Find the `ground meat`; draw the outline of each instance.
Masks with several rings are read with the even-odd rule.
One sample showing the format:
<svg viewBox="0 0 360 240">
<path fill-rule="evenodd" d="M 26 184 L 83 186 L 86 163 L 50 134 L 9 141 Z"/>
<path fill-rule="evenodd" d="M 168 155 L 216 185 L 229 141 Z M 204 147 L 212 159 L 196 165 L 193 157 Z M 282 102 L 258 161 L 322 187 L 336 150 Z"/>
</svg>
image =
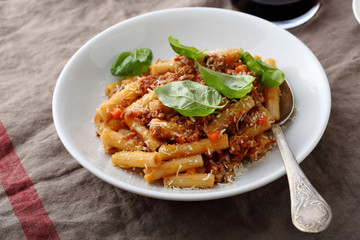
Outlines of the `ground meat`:
<svg viewBox="0 0 360 240">
<path fill-rule="evenodd" d="M 237 75 L 237 72 L 233 69 L 225 69 L 224 73 L 230 75 Z"/>
<path fill-rule="evenodd" d="M 140 108 L 138 109 L 137 109 L 126 111 L 125 110 L 123 114 L 127 116 L 128 118 L 135 119 L 143 124 L 147 124 L 151 120 L 151 116 L 150 112 L 148 108 Z"/>
<path fill-rule="evenodd" d="M 149 103 L 149 110 L 152 118 L 164 119 L 168 119 L 176 115 L 177 113 L 177 111 L 173 109 L 162 104 L 160 100 L 154 100 Z"/>
<path fill-rule="evenodd" d="M 233 182 L 236 176 L 235 171 L 236 168 L 239 167 L 239 163 L 237 163 L 233 162 L 228 152 L 224 151 L 220 151 L 222 152 L 218 152 L 214 153 L 211 157 L 205 156 L 204 157 L 204 164 L 206 167 L 205 173 L 211 173 L 215 175 L 215 182 L 221 183 L 222 182 Z"/>
<path fill-rule="evenodd" d="M 172 82 L 178 81 L 182 80 L 180 79 L 180 75 L 177 73 L 168 72 L 162 75 L 157 76 L 156 82 L 154 84 L 155 86 L 162 85 L 166 85 Z"/>
<path fill-rule="evenodd" d="M 151 90 L 155 88 L 156 86 L 156 76 L 148 75 L 147 76 L 143 76 L 136 79 L 134 80 L 138 82 L 137 87 L 137 94 L 139 94 L 141 96 L 147 93 L 148 93 L 149 89 Z"/>
<path fill-rule="evenodd" d="M 175 139 L 176 135 L 170 131 L 164 131 L 164 130 L 161 126 L 153 124 L 151 124 L 155 121 L 153 120 L 149 123 L 150 127 L 149 129 L 153 136 L 162 141 L 167 142 L 175 142 Z"/>
<path fill-rule="evenodd" d="M 175 60 L 181 67 L 185 66 L 189 66 L 193 68 L 194 69 L 196 68 L 196 64 L 194 60 L 190 58 L 184 56 L 178 55 L 174 58 L 174 62 Z"/>
<path fill-rule="evenodd" d="M 203 132 L 204 126 L 203 121 L 201 117 L 195 117 L 190 119 L 187 117 L 177 115 L 170 119 L 170 122 L 177 123 L 181 128 L 186 129 L 182 133 L 181 135 L 176 137 L 176 142 L 179 143 L 184 143 L 197 141 L 201 139 L 204 134 L 204 130 Z"/>
<path fill-rule="evenodd" d="M 234 135 L 229 138 L 229 146 L 230 144 L 229 152 L 230 152 L 232 157 L 231 157 L 233 161 L 240 162 L 241 162 L 246 155 L 248 151 L 253 145 L 253 140 L 248 137 L 248 136 L 244 134 L 242 135 Z"/>
<path fill-rule="evenodd" d="M 205 67 L 206 67 L 214 71 L 222 72 L 225 70 L 226 66 L 226 60 L 225 56 L 212 53 L 211 53 L 204 58 Z"/>
<path fill-rule="evenodd" d="M 258 91 L 258 87 L 256 87 L 257 81 L 254 81 L 254 87 L 253 87 L 251 92 L 248 95 L 252 97 L 255 102 L 256 105 L 259 106 L 265 101 L 264 97 L 262 93 Z"/>
</svg>

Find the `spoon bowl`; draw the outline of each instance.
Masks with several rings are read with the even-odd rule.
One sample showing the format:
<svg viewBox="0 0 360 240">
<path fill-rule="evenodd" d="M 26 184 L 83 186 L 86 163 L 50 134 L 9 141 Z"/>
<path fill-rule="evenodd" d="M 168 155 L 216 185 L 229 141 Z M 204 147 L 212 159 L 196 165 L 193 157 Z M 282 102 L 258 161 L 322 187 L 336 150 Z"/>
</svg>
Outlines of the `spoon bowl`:
<svg viewBox="0 0 360 240">
<path fill-rule="evenodd" d="M 285 123 L 291 116 L 294 110 L 294 98 L 293 93 L 289 85 L 286 80 L 279 86 L 281 92 L 280 103 L 280 119 L 276 122 L 279 123 L 281 125 Z"/>
<path fill-rule="evenodd" d="M 274 135 L 282 157 L 287 175 L 289 184 L 291 204 L 291 215 L 293 224 L 301 231 L 306 232 L 315 233 L 323 231 L 327 228 L 331 221 L 332 217 L 332 212 L 330 207 L 312 185 L 303 172 L 291 151 L 287 143 L 284 135 L 280 126 L 286 122 L 291 116 L 294 110 L 294 99 L 292 91 L 288 83 L 285 81 L 280 86 L 281 93 L 280 102 L 280 119 L 272 125 L 271 129 Z"/>
</svg>

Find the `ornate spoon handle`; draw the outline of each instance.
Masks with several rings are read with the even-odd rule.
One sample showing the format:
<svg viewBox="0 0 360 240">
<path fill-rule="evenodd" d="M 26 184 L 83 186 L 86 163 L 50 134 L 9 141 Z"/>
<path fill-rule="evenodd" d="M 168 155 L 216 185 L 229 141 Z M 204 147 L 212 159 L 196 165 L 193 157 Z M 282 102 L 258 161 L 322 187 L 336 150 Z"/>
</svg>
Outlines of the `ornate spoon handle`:
<svg viewBox="0 0 360 240">
<path fill-rule="evenodd" d="M 276 139 L 286 170 L 290 189 L 291 207 L 292 222 L 300 231 L 315 233 L 320 232 L 326 229 L 330 223 L 332 216 L 332 212 L 330 207 L 312 185 L 304 174 L 288 146 L 279 124 L 272 124 L 272 131 Z"/>
</svg>

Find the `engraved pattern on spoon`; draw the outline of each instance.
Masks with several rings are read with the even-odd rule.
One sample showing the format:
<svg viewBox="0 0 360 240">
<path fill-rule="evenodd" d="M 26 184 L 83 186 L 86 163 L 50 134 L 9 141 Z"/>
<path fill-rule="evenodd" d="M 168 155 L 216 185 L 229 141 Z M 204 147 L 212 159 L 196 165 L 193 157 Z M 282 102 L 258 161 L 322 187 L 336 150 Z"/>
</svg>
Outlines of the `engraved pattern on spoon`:
<svg viewBox="0 0 360 240">
<path fill-rule="evenodd" d="M 318 194 L 308 187 L 304 178 L 299 175 L 298 173 L 294 173 L 293 177 L 294 183 L 293 181 L 294 191 L 294 196 L 292 196 L 293 202 L 292 206 L 293 214 L 293 223 L 304 231 L 309 232 L 318 232 L 322 230 L 328 223 L 331 219 L 332 215 L 328 205 L 321 197 L 319 198 Z M 317 219 L 315 222 L 313 218 L 315 215 Z"/>
</svg>

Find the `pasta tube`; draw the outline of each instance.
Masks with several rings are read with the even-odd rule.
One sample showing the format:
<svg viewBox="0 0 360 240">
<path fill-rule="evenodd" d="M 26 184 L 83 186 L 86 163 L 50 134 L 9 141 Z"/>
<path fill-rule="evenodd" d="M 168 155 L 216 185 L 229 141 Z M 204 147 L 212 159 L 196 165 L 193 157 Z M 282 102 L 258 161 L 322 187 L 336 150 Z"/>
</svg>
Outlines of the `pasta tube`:
<svg viewBox="0 0 360 240">
<path fill-rule="evenodd" d="M 244 115 L 252 108 L 256 105 L 253 99 L 250 96 L 246 96 L 241 99 L 235 103 L 231 104 L 229 108 L 222 112 L 216 117 L 214 119 L 205 129 L 206 132 L 213 132 L 218 130 L 225 129 L 232 123 L 235 122 Z"/>
<path fill-rule="evenodd" d="M 166 162 L 162 162 L 162 163 L 159 167 L 153 168 L 148 168 L 144 170 L 145 173 L 144 178 L 146 182 L 151 182 L 164 177 L 176 174 L 191 168 L 203 167 L 203 162 L 202 157 L 199 153 L 199 155 L 190 156 L 171 160 Z"/>
<path fill-rule="evenodd" d="M 104 129 L 100 137 L 104 145 L 108 145 L 114 147 L 115 147 L 120 150 L 131 151 L 138 151 L 142 150 L 145 145 L 139 138 L 140 142 L 135 140 L 130 138 L 130 139 L 125 135 L 118 132 L 113 131 L 109 129 Z"/>
<path fill-rule="evenodd" d="M 137 120 L 133 118 L 131 118 L 131 114 L 125 114 L 124 118 L 126 123 L 130 129 L 138 133 L 138 134 L 142 139 L 150 150 L 155 151 L 162 143 L 162 142 L 155 138 L 151 133 L 147 127 Z M 147 107 L 150 102 L 155 99 L 157 99 L 156 95 L 154 91 L 152 91 L 147 94 L 146 94 L 141 98 L 132 104 L 123 111 L 128 112 L 130 112 L 134 110 L 143 108 Z"/>
<path fill-rule="evenodd" d="M 198 188 L 210 188 L 214 186 L 215 178 L 216 177 L 212 174 L 208 173 L 182 173 L 180 174 L 167 177 L 164 177 L 163 182 L 165 187 L 172 187 L 189 188 L 193 187 Z"/>
<path fill-rule="evenodd" d="M 171 59 L 171 61 L 158 61 L 152 65 L 150 67 L 150 71 L 151 75 L 158 75 L 163 74 L 167 72 L 176 72 L 176 71 L 179 67 L 179 63 L 175 61 L 173 60 L 175 59 Z"/>
<path fill-rule="evenodd" d="M 228 140 L 228 136 L 226 134 L 222 135 L 218 141 L 214 142 L 208 139 L 202 139 L 198 141 L 189 143 L 180 144 L 166 145 L 162 145 L 159 149 L 160 159 L 164 160 L 181 157 L 185 156 L 198 154 L 205 153 L 209 155 L 213 152 L 228 148 L 229 146 Z"/>
<path fill-rule="evenodd" d="M 112 155 L 111 160 L 112 163 L 116 166 L 124 168 L 138 167 L 142 168 L 155 167 L 159 166 L 161 164 L 161 160 L 158 157 L 158 153 L 154 152 L 150 152 L 132 151 L 131 152 L 127 151 L 121 151 Z"/>
<path fill-rule="evenodd" d="M 136 81 L 131 83 L 130 83 L 124 87 L 124 89 L 112 95 L 110 99 L 105 100 L 105 102 L 100 105 L 98 109 L 96 109 L 96 113 L 103 121 L 107 121 L 111 116 L 111 110 L 117 106 L 122 106 L 120 107 L 124 108 L 130 105 L 139 95 L 137 91 L 138 86 L 138 82 Z"/>
</svg>

